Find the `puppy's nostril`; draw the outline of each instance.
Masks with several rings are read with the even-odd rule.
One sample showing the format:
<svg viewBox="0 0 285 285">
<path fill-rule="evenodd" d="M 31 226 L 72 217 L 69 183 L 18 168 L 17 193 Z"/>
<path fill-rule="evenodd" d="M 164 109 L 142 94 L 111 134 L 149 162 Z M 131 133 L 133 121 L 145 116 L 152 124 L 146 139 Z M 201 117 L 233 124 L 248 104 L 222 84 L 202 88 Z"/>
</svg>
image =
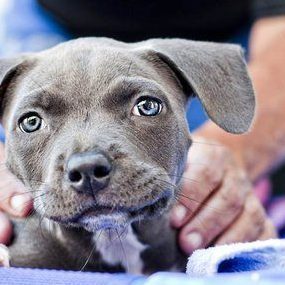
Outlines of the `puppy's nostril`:
<svg viewBox="0 0 285 285">
<path fill-rule="evenodd" d="M 108 176 L 111 170 L 110 167 L 104 166 L 97 166 L 96 168 L 95 166 L 93 173 L 96 178 L 102 178 Z"/>
<path fill-rule="evenodd" d="M 82 176 L 80 172 L 78 171 L 71 171 L 68 176 L 70 181 L 73 182 L 79 182 L 82 178 Z"/>
<path fill-rule="evenodd" d="M 67 162 L 66 169 L 66 175 L 67 183 L 75 190 L 81 193 L 91 194 L 92 196 L 96 192 L 107 187 L 110 181 L 110 175 L 113 170 L 113 165 L 108 156 L 98 151 L 97 152 L 93 152 L 75 153 L 70 156 Z"/>
</svg>

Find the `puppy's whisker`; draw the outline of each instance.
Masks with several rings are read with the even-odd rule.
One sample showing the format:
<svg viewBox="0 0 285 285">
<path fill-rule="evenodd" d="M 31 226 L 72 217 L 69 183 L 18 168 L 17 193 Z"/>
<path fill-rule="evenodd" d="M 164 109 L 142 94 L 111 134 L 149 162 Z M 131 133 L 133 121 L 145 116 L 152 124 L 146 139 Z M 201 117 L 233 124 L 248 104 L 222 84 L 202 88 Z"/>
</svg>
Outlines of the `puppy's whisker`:
<svg viewBox="0 0 285 285">
<path fill-rule="evenodd" d="M 192 202 L 196 202 L 194 203 L 200 204 L 199 208 L 208 208 L 212 210 L 216 213 L 222 215 L 223 215 L 227 212 L 225 211 L 219 211 L 219 209 L 215 207 L 209 206 L 208 203 L 208 198 L 206 198 L 206 199 L 202 201 L 196 200 L 192 198 L 182 194 L 183 193 L 178 193 L 177 195 L 182 197 L 183 198 L 184 198 L 191 201 Z M 233 211 L 229 210 L 230 213 Z"/>
<path fill-rule="evenodd" d="M 49 238 L 49 237 L 45 235 L 43 229 L 42 224 L 45 217 L 42 213 L 42 211 L 49 211 L 50 206 L 48 205 L 50 205 L 49 201 L 46 201 L 44 202 L 35 208 L 35 212 L 39 214 L 39 220 L 38 218 L 39 223 L 38 226 L 40 230 L 41 234 L 41 235 L 43 238 L 48 240 Z M 48 231 L 48 229 L 45 230 Z M 48 203 L 45 203 L 46 202 Z"/>
<path fill-rule="evenodd" d="M 129 264 L 127 255 L 121 239 L 121 236 L 120 236 L 117 228 L 115 228 L 116 233 L 119 239 L 119 240 L 123 254 L 126 261 L 126 264 L 127 270 L 126 270 L 128 273 L 129 269 Z"/>
<path fill-rule="evenodd" d="M 94 244 L 85 262 L 81 268 L 80 271 L 83 271 L 87 265 L 91 258 L 91 257 L 93 254 L 96 248 L 96 244 Z"/>
<path fill-rule="evenodd" d="M 34 215 L 36 212 L 39 213 L 41 212 L 37 210 L 41 209 L 40 208 L 40 206 L 36 206 L 38 207 L 35 207 L 31 209 L 30 210 L 28 214 L 28 216 L 31 216 Z M 26 219 L 25 219 L 23 223 L 22 230 L 24 231 L 29 222 L 30 222 L 32 221 L 28 218 Z M 41 219 L 42 215 L 39 214 L 39 219 Z M 41 206 L 43 207 L 42 204 Z"/>
<path fill-rule="evenodd" d="M 205 182 L 197 180 L 190 177 L 186 177 L 182 175 L 168 174 L 167 176 L 171 177 L 175 177 L 185 180 L 192 182 L 193 183 L 202 184 Z M 203 164 L 197 163 L 197 165 L 206 165 L 208 164 Z M 151 169 L 157 169 L 154 167 L 152 168 L 148 167 Z"/>
<path fill-rule="evenodd" d="M 98 242 L 103 230 L 101 230 L 96 239 L 96 241 L 95 241 L 93 246 L 85 262 L 81 268 L 80 271 L 83 271 L 87 265 L 91 258 L 96 248 L 96 246 L 97 242 Z"/>
<path fill-rule="evenodd" d="M 45 231 L 43 229 L 42 222 L 43 224 L 44 216 L 41 215 L 39 219 L 39 224 L 38 226 L 40 230 L 41 235 L 44 239 L 48 240 L 49 238 L 46 234 L 45 236 Z"/>
<path fill-rule="evenodd" d="M 199 209 L 202 207 L 207 207 L 216 212 L 217 214 L 224 215 L 225 213 L 224 211 L 222 212 L 217 209 L 219 208 L 213 207 L 208 205 L 208 201 L 209 197 L 206 197 L 206 198 L 202 200 L 198 200 L 189 196 L 186 195 L 180 192 L 179 193 L 175 193 L 175 196 L 176 200 L 182 204 L 180 199 L 179 198 L 180 197 L 184 198 L 190 201 L 200 205 L 198 209 Z M 172 186 L 175 190 L 177 187 L 177 186 L 172 184 L 167 181 L 165 181 L 161 180 L 162 183 L 166 183 L 168 186 Z M 189 208 L 190 207 L 186 208 L 189 209 Z M 183 205 L 185 206 L 184 203 Z M 178 201 L 177 199 L 178 198 Z"/>
<path fill-rule="evenodd" d="M 192 215 L 194 216 L 197 211 L 198 210 L 193 211 L 195 210 L 191 209 L 186 205 L 182 202 L 180 201 L 175 197 L 176 201 L 180 203 L 186 208 L 187 208 L 191 216 Z M 201 225 L 202 227 L 207 228 L 199 216 L 196 216 L 197 220 Z"/>
<path fill-rule="evenodd" d="M 167 176 L 172 177 L 176 177 L 184 180 L 188 180 L 187 181 L 199 184 L 203 184 L 203 182 L 192 178 L 183 176 L 184 175 L 178 175 L 170 174 Z"/>
<path fill-rule="evenodd" d="M 218 143 L 214 143 L 201 141 L 195 141 L 197 140 L 193 141 L 192 139 L 192 144 L 199 144 L 211 146 L 222 147 L 226 147 L 223 145 Z"/>
<path fill-rule="evenodd" d="M 125 234 L 128 229 L 126 228 L 128 227 L 124 227 L 124 228 L 120 234 L 118 235 L 120 236 L 117 235 L 115 239 L 113 237 L 111 240 L 111 234 L 110 231 L 111 231 L 109 228 L 109 236 L 110 242 L 114 242 L 118 240 L 118 237 L 121 237 Z M 111 243 L 110 246 L 112 245 Z"/>
<path fill-rule="evenodd" d="M 26 195 L 26 194 L 40 192 L 40 190 L 36 190 L 34 191 L 28 191 L 21 193 L 17 193 L 13 194 L 13 197 L 17 196 Z M 1 199 L 0 198 L 0 202 L 4 202 L 12 198 L 11 197 L 10 195 L 5 197 Z M 27 203 L 29 203 L 28 201 Z"/>
<path fill-rule="evenodd" d="M 47 195 L 47 193 L 43 193 L 37 196 L 33 197 L 34 201 L 37 201 L 37 199 L 41 198 Z"/>
<path fill-rule="evenodd" d="M 204 208 L 208 208 L 212 210 L 216 213 L 220 215 L 223 215 L 227 212 L 223 211 L 218 211 L 220 210 L 216 207 L 213 207 L 208 204 L 209 197 L 204 198 L 206 199 L 198 200 L 193 198 L 182 193 L 175 193 L 175 197 L 178 198 L 178 203 L 179 201 L 182 205 L 181 198 L 182 198 L 186 199 L 199 205 L 198 209 L 195 211 L 197 211 L 203 207 Z M 228 211 L 231 212 L 231 210 Z"/>
<path fill-rule="evenodd" d="M 35 184 L 36 186 L 39 185 L 48 185 L 48 183 L 44 181 L 29 179 L 21 179 L 21 180 L 19 179 L 20 181 L 23 180 L 22 181 L 24 184 L 25 187 L 25 182 L 37 182 L 32 184 Z M 12 177 L 11 177 L 7 179 L 5 179 L 5 184 L 3 185 L 10 184 L 12 182 L 14 182 L 18 180 Z M 3 186 L 2 182 L 1 185 L 2 186 Z"/>
<path fill-rule="evenodd" d="M 106 248 L 107 251 L 112 245 L 113 243 L 114 242 L 118 240 L 118 237 L 114 238 L 112 237 L 111 233 L 111 229 L 108 229 L 108 234 L 109 244 Z M 120 234 L 122 235 L 126 232 L 127 228 L 124 228 L 123 232 Z"/>
<path fill-rule="evenodd" d="M 44 184 L 42 185 L 49 184 L 45 181 L 39 180 L 31 178 L 27 179 L 22 179 L 24 178 L 20 179 L 24 182 L 36 182 L 40 184 Z"/>
<path fill-rule="evenodd" d="M 187 210 L 191 213 L 189 214 L 193 214 L 195 211 L 192 209 L 187 205 L 186 205 L 182 202 L 175 196 L 174 195 L 174 199 L 178 202 L 182 204 L 186 209 L 187 207 Z"/>
<path fill-rule="evenodd" d="M 179 196 L 185 198 L 190 201 L 193 202 L 198 203 L 196 204 L 200 204 L 204 202 L 202 201 L 204 200 L 200 201 L 191 197 L 189 197 L 185 195 L 182 193 L 176 193 L 176 196 Z"/>
<path fill-rule="evenodd" d="M 169 183 L 171 186 L 172 184 L 174 188 L 175 187 L 180 190 L 181 189 L 181 185 L 176 185 L 168 181 L 166 181 L 162 179 L 160 179 L 156 177 L 157 180 L 162 182 Z M 212 188 L 208 187 L 203 187 L 203 190 L 207 191 L 208 195 L 212 193 L 212 191 L 213 193 Z M 192 181 L 194 183 L 198 185 L 202 185 L 204 184 L 197 181 L 194 181 L 190 180 L 190 182 Z"/>
</svg>

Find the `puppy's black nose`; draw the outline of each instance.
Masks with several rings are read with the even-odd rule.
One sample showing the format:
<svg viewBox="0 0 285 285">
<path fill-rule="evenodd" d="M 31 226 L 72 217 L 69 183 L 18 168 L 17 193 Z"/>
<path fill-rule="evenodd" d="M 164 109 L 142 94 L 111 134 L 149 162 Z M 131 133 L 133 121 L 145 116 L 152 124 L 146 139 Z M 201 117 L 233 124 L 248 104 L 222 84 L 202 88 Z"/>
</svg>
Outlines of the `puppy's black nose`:
<svg viewBox="0 0 285 285">
<path fill-rule="evenodd" d="M 112 165 L 109 158 L 104 154 L 100 152 L 87 152 L 83 153 L 77 153 L 72 155 L 69 159 L 67 165 L 67 173 L 69 182 L 73 188 L 80 192 L 92 194 L 96 193 L 99 190 L 107 186 L 109 182 L 110 175 L 112 170 Z"/>
</svg>

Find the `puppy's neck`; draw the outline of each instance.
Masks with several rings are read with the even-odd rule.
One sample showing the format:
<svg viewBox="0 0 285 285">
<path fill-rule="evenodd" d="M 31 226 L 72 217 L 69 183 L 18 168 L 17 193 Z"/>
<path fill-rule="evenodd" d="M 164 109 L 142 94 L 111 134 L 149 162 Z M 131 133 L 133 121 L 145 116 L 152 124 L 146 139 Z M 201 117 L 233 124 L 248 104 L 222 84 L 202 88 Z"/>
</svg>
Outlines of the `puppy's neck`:
<svg viewBox="0 0 285 285">
<path fill-rule="evenodd" d="M 94 233 L 94 242 L 99 253 L 101 254 L 103 261 L 110 265 L 114 266 L 120 264 L 124 267 L 125 271 L 132 274 L 142 274 L 144 267 L 144 263 L 141 256 L 142 252 L 149 246 L 139 241 L 138 236 L 134 232 L 131 225 L 126 228 L 121 230 L 105 230 Z"/>
<path fill-rule="evenodd" d="M 68 253 L 74 260 L 78 262 L 78 257 L 84 256 L 80 260 L 83 265 L 85 260 L 89 260 L 85 269 L 90 270 L 106 268 L 109 271 L 124 271 L 133 274 L 149 274 L 156 271 L 169 270 L 173 269 L 174 265 L 180 269 L 185 267 L 186 256 L 177 249 L 176 236 L 176 232 L 169 226 L 169 217 L 167 215 L 134 223 L 121 230 L 115 229 L 98 231 L 93 233 L 80 228 L 66 227 L 45 219 L 46 228 L 54 239 L 63 246 Z M 159 261 L 156 256 L 160 256 Z"/>
<path fill-rule="evenodd" d="M 87 231 L 83 229 L 66 227 L 44 218 L 43 224 L 51 236 L 67 250 L 70 255 L 77 257 L 87 248 L 91 248 L 88 258 L 91 264 L 95 256 L 98 261 L 98 253 L 101 261 L 105 266 L 112 268 L 113 267 L 122 267 L 124 271 L 133 274 L 143 274 L 144 263 L 141 257 L 141 254 L 148 246 L 139 241 L 137 234 L 135 234 L 131 225 L 130 225 L 123 229 L 112 229 L 100 230 L 93 233 Z"/>
</svg>

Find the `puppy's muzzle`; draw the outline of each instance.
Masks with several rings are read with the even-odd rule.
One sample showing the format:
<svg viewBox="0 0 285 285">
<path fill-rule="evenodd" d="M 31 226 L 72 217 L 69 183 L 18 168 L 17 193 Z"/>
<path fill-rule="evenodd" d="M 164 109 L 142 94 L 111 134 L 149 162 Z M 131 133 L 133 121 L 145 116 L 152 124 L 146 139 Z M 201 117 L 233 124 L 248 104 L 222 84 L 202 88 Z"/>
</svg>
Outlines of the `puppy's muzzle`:
<svg viewBox="0 0 285 285">
<path fill-rule="evenodd" d="M 125 171 L 114 159 L 105 152 L 100 150 L 96 150 L 72 154 L 68 159 L 65 168 L 65 182 L 69 191 L 74 191 L 78 194 L 77 201 L 80 206 L 74 214 L 63 214 L 49 217 L 58 222 L 80 225 L 91 231 L 106 228 L 117 228 L 146 217 L 151 217 L 160 214 L 163 210 L 167 208 L 172 196 L 172 192 L 171 188 L 160 189 L 156 175 L 144 168 Z M 138 189 L 135 198 L 136 200 L 131 202 L 128 200 L 130 196 L 126 189 L 126 184 L 133 189 Z M 134 185 L 128 185 L 131 179 Z"/>
<path fill-rule="evenodd" d="M 76 191 L 87 194 L 94 195 L 100 190 L 107 187 L 109 183 L 110 178 L 113 167 L 112 163 L 110 159 L 107 155 L 102 152 L 85 152 L 83 153 L 77 153 L 72 155 L 69 159 L 67 163 L 67 172 L 68 182 Z"/>
</svg>

